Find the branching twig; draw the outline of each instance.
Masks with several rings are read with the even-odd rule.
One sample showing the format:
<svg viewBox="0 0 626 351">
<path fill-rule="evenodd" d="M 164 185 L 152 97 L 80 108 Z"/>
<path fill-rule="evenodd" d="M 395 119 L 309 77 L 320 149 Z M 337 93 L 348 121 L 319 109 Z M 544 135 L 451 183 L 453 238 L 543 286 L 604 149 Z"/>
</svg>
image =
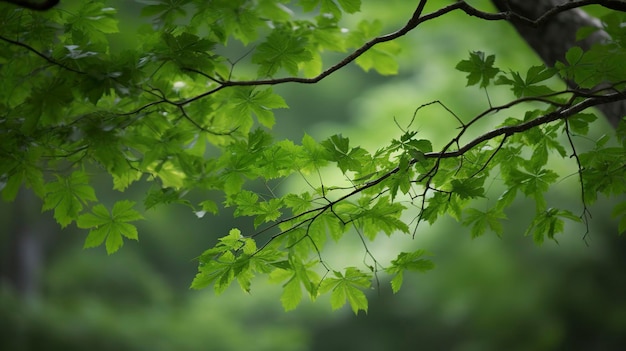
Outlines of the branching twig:
<svg viewBox="0 0 626 351">
<path fill-rule="evenodd" d="M 37 1 L 15 0 L 0 0 L 0 1 L 5 2 L 11 3 L 20 7 L 26 8 L 32 10 L 41 11 L 45 11 L 50 9 L 58 4 L 60 0 L 51 0 Z"/>
<path fill-rule="evenodd" d="M 455 10 L 460 10 L 471 16 L 491 21 L 509 20 L 515 18 L 532 26 L 539 26 L 561 12 L 585 6 L 605 3 L 601 0 L 587 0 L 577 1 L 554 7 L 536 20 L 529 19 L 510 11 L 495 13 L 490 13 L 476 9 L 464 1 L 460 1 L 428 14 L 421 16 L 427 0 L 421 0 L 412 16 L 403 27 L 391 33 L 373 38 L 335 64 L 313 78 L 290 77 L 244 81 L 234 81 L 230 80 L 222 81 L 198 70 L 186 69 L 203 76 L 220 85 L 214 89 L 179 102 L 179 104 L 186 104 L 198 100 L 215 93 L 223 88 L 235 86 L 257 86 L 276 85 L 288 83 L 315 84 L 351 63 L 374 46 L 378 44 L 394 40 L 404 36 L 421 24 L 429 20 L 435 19 Z"/>
<path fill-rule="evenodd" d="M 503 146 L 506 139 L 515 134 L 521 133 L 536 127 L 560 120 L 564 120 L 584 110 L 604 103 L 616 101 L 626 98 L 626 91 L 604 95 L 588 97 L 578 103 L 574 103 L 576 96 L 571 97 L 569 104 L 560 105 L 559 109 L 529 121 L 512 126 L 506 126 L 484 133 L 455 150 L 449 151 L 450 148 L 476 119 L 472 119 L 471 123 L 466 124 L 453 140 L 443 147 L 441 151 L 426 153 L 422 156 L 427 159 L 436 159 L 435 163 L 428 172 L 421 175 L 417 182 L 423 183 L 424 189 L 421 195 L 422 199 L 422 211 L 426 206 L 427 192 L 438 189 L 431 187 L 431 182 L 434 178 L 439 168 L 440 161 L 447 158 L 454 158 L 462 156 L 478 145 L 482 143 L 500 136 L 504 137 L 496 150 L 489 158 L 488 163 Z M 294 223 L 288 228 L 272 235 L 269 242 L 304 225 L 309 225 L 325 212 L 330 211 L 334 213 L 333 206 L 364 191 L 380 184 L 395 174 L 400 171 L 399 165 L 373 180 L 358 186 L 349 192 L 332 201 L 327 199 L 328 203 L 276 222 L 253 235 L 257 236 L 284 223 Z M 502 106 L 491 107 L 488 111 L 496 111 L 513 106 L 522 102 L 537 101 L 537 98 L 522 98 Z M 344 221 L 336 213 L 335 216 L 345 225 L 353 221 Z M 410 162 L 411 165 L 420 161 L 413 158 Z M 418 224 L 422 219 L 422 212 L 418 217 Z M 489 113 L 483 112 L 478 116 L 484 116 Z"/>
<path fill-rule="evenodd" d="M 572 156 L 576 161 L 577 167 L 577 171 L 579 178 L 581 193 L 581 200 L 583 207 L 582 213 L 580 216 L 581 220 L 585 223 L 586 229 L 583 239 L 584 241 L 589 233 L 589 217 L 591 217 L 591 214 L 587 206 L 583 176 L 583 171 L 584 169 L 582 165 L 574 143 L 572 139 L 570 129 L 569 122 L 566 118 L 565 123 L 565 133 L 567 137 L 569 143 L 572 150 Z"/>
<path fill-rule="evenodd" d="M 10 44 L 18 46 L 24 48 L 53 65 L 78 74 L 87 74 L 87 73 L 70 67 L 65 65 L 42 53 L 31 46 L 22 42 L 10 39 L 0 35 L 0 40 L 4 41 Z"/>
</svg>

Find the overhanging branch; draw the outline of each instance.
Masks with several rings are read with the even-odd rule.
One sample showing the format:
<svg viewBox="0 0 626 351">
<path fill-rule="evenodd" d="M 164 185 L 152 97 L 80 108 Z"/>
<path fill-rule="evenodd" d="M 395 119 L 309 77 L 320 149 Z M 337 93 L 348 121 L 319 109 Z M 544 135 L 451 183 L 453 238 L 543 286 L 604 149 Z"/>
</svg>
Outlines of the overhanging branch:
<svg viewBox="0 0 626 351">
<path fill-rule="evenodd" d="M 552 66 L 558 61 L 565 62 L 565 54 L 571 47 L 578 46 L 587 50 L 595 44 L 602 42 L 610 38 L 606 32 L 599 30 L 583 40 L 577 40 L 576 34 L 582 27 L 591 27 L 602 28 L 601 22 L 580 9 L 580 7 L 590 5 L 598 5 L 618 11 L 626 11 L 626 2 L 615 0 L 576 1 L 556 0 L 492 0 L 497 9 L 504 12 L 514 14 L 508 19 L 520 35 L 548 66 Z M 626 101 L 617 101 L 596 106 L 615 128 L 626 114 Z M 569 86 L 574 87 L 573 82 L 568 82 Z M 560 11 L 565 9 L 569 11 Z"/>
</svg>

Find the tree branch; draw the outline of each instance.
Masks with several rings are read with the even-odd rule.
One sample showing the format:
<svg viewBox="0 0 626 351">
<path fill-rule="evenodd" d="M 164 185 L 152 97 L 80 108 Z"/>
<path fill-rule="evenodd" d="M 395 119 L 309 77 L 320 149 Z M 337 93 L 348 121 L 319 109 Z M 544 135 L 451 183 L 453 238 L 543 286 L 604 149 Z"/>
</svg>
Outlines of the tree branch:
<svg viewBox="0 0 626 351">
<path fill-rule="evenodd" d="M 0 35 L 0 40 L 4 41 L 10 44 L 22 47 L 33 53 L 49 63 L 53 65 L 58 66 L 69 71 L 79 74 L 86 74 L 86 72 L 83 72 L 65 65 L 57 61 L 52 58 L 47 56 L 31 46 L 22 42 L 10 39 Z"/>
<path fill-rule="evenodd" d="M 560 105 L 557 110 L 539 117 L 517 125 L 503 127 L 490 131 L 479 136 L 453 151 L 447 151 L 452 145 L 456 143 L 469 127 L 481 117 L 486 116 L 492 112 L 504 110 L 521 103 L 535 101 L 552 102 L 539 98 L 522 98 L 501 106 L 492 107 L 472 119 L 470 123 L 465 124 L 455 138 L 438 152 L 424 153 L 424 158 L 437 160 L 436 164 L 427 172 L 422 174 L 418 182 L 425 181 L 423 193 L 417 197 L 422 196 L 422 210 L 425 205 L 426 199 L 426 193 L 430 190 L 438 190 L 431 187 L 430 182 L 435 176 L 438 170 L 440 160 L 448 158 L 454 158 L 462 156 L 481 143 L 491 140 L 500 136 L 505 136 L 486 162 L 490 162 L 497 153 L 504 145 L 508 137 L 518 133 L 522 133 L 536 127 L 560 120 L 564 120 L 591 107 L 622 100 L 626 98 L 626 91 L 622 91 L 605 95 L 592 96 L 585 93 L 584 99 L 577 103 L 573 102 L 582 96 L 573 91 L 565 91 L 562 93 L 569 93 L 573 94 L 568 104 Z M 282 225 L 288 223 L 292 224 L 287 228 L 270 236 L 269 242 L 304 225 L 309 225 L 327 211 L 332 211 L 334 206 L 345 200 L 374 187 L 402 170 L 397 166 L 373 180 L 354 187 L 348 192 L 331 201 L 325 198 L 327 203 L 292 216 L 278 221 L 252 235 L 252 237 L 258 236 Z M 413 165 L 420 161 L 412 158 L 408 165 Z M 344 225 L 351 221 L 345 222 L 342 218 L 338 217 Z M 585 213 L 588 212 L 584 202 Z M 481 171 L 474 173 L 475 177 Z"/>
<path fill-rule="evenodd" d="M 26 8 L 31 10 L 42 11 L 48 10 L 55 6 L 59 3 L 59 0 L 47 0 L 39 2 L 35 1 L 15 0 L 0 0 L 0 2 L 6 2 L 11 3 L 20 7 Z"/>
<path fill-rule="evenodd" d="M 226 87 L 235 86 L 252 86 L 275 85 L 289 83 L 314 84 L 329 76 L 352 62 L 377 44 L 391 41 L 404 36 L 424 22 L 440 17 L 450 12 L 460 10 L 471 16 L 490 21 L 514 20 L 530 27 L 539 27 L 548 22 L 555 16 L 563 12 L 579 7 L 595 4 L 604 4 L 604 0 L 582 0 L 551 7 L 534 20 L 528 18 L 511 10 L 494 13 L 482 11 L 475 8 L 463 1 L 456 2 L 428 14 L 422 15 L 426 0 L 421 0 L 412 16 L 403 27 L 393 32 L 373 38 L 335 64 L 313 78 L 291 77 L 245 81 L 233 81 L 229 80 L 223 81 L 213 78 L 209 78 L 207 74 L 192 68 L 185 69 L 204 76 L 213 81 L 218 83 L 220 87 L 179 102 L 184 105 L 212 94 Z"/>
<path fill-rule="evenodd" d="M 595 4 L 619 11 L 626 11 L 626 2 L 613 0 L 578 1 L 554 0 L 539 0 L 535 1 L 521 0 L 491 0 L 498 10 L 514 14 L 510 17 L 509 21 L 518 32 L 548 66 L 552 66 L 558 61 L 564 62 L 566 53 L 572 46 L 579 46 L 584 50 L 588 50 L 593 45 L 604 41 L 609 38 L 608 34 L 600 29 L 582 41 L 576 41 L 576 34 L 580 28 L 587 27 L 602 28 L 601 22 L 578 8 L 580 7 Z M 626 113 L 626 102 L 622 100 L 596 106 L 615 128 Z M 537 18 L 530 22 L 524 18 Z M 544 20 L 550 14 L 550 20 Z M 567 83 L 573 88 L 572 82 Z"/>
</svg>

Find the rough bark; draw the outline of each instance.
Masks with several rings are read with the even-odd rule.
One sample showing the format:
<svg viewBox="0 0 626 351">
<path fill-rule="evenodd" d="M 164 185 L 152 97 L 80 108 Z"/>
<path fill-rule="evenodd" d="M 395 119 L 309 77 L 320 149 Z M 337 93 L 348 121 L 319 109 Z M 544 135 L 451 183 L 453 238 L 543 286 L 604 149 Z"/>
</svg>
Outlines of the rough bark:
<svg viewBox="0 0 626 351">
<path fill-rule="evenodd" d="M 565 61 L 564 57 L 568 49 L 574 46 L 579 46 L 584 49 L 588 49 L 594 44 L 607 39 L 608 35 L 601 30 L 596 32 L 591 36 L 582 41 L 576 41 L 576 34 L 579 29 L 586 26 L 594 26 L 600 28 L 601 24 L 599 20 L 590 16 L 581 9 L 574 9 L 561 13 L 540 27 L 533 27 L 514 18 L 510 21 L 517 31 L 548 66 L 553 66 L 556 61 Z M 499 11 L 511 11 L 530 19 L 536 19 L 555 6 L 572 1 L 564 0 L 491 0 Z M 626 100 L 605 104 L 597 107 L 615 128 L 626 113 Z M 611 1 L 609 7 L 615 10 L 623 10 L 619 7 L 620 1 Z"/>
</svg>

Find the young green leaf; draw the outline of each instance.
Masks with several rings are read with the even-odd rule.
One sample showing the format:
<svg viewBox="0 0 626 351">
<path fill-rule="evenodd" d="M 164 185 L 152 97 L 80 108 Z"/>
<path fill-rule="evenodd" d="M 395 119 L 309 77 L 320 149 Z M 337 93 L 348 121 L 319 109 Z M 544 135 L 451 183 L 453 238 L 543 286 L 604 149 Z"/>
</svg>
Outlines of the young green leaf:
<svg viewBox="0 0 626 351">
<path fill-rule="evenodd" d="M 392 290 L 394 294 L 399 291 L 403 283 L 403 275 L 404 271 L 412 271 L 425 272 L 434 269 L 434 265 L 432 261 L 423 257 L 428 253 L 423 250 L 417 250 L 412 252 L 401 252 L 395 259 L 391 261 L 391 267 L 386 268 L 386 272 L 394 275 L 391 281 Z"/>
<path fill-rule="evenodd" d="M 308 48 L 306 37 L 299 35 L 284 28 L 276 28 L 266 39 L 266 41 L 258 46 L 252 58 L 252 62 L 259 64 L 258 75 L 262 77 L 270 77 L 275 75 L 281 68 L 286 70 L 290 75 L 297 75 L 299 68 L 299 63 L 311 60 L 313 57 Z"/>
<path fill-rule="evenodd" d="M 618 230 L 618 234 L 622 234 L 626 232 L 626 202 L 623 202 L 617 205 L 616 205 L 612 211 L 612 216 L 616 218 L 619 217 Z"/>
<path fill-rule="evenodd" d="M 274 114 L 271 109 L 284 108 L 288 107 L 282 97 L 273 93 L 271 89 L 266 89 L 260 90 L 248 87 L 239 87 L 234 89 L 231 97 L 229 100 L 233 112 L 241 115 L 242 116 L 249 116 L 253 113 L 261 124 L 269 128 L 275 124 Z"/>
<path fill-rule="evenodd" d="M 452 188 L 452 192 L 457 195 L 462 199 L 465 199 L 479 197 L 483 197 L 485 192 L 483 186 L 485 179 L 484 177 L 476 177 L 471 178 L 463 179 L 455 179 L 451 181 Z"/>
<path fill-rule="evenodd" d="M 486 57 L 484 52 L 478 51 L 470 52 L 470 56 L 468 60 L 463 60 L 458 63 L 455 68 L 460 71 L 469 73 L 467 77 L 467 86 L 471 86 L 480 83 L 480 87 L 484 88 L 488 86 L 490 82 L 500 71 L 499 69 L 493 66 L 495 59 L 495 55 L 490 55 Z"/>
<path fill-rule="evenodd" d="M 97 201 L 94 189 L 89 183 L 89 178 L 85 172 L 81 171 L 76 171 L 66 178 L 56 175 L 57 180 L 46 184 L 45 188 L 46 194 L 44 199 L 43 210 L 47 210 L 54 209 L 54 218 L 63 228 L 76 219 L 86 203 L 93 201 Z"/>
<path fill-rule="evenodd" d="M 344 275 L 340 272 L 334 271 L 335 277 L 325 278 L 319 291 L 324 292 L 331 291 L 331 306 L 333 310 L 340 308 L 347 302 L 349 303 L 353 312 L 357 315 L 359 310 L 364 310 L 367 314 L 368 306 L 368 302 L 363 290 L 369 288 L 371 284 L 371 275 L 363 272 L 354 267 L 347 267 Z"/>
<path fill-rule="evenodd" d="M 472 238 L 475 238 L 484 234 L 487 229 L 491 230 L 499 236 L 503 235 L 504 229 L 501 220 L 506 219 L 506 215 L 497 208 L 493 208 L 485 212 L 472 208 L 468 208 L 465 212 L 466 216 L 463 222 L 464 225 L 469 226 L 471 225 L 471 229 L 470 233 Z"/>
<path fill-rule="evenodd" d="M 542 244 L 545 236 L 555 241 L 555 234 L 563 232 L 564 228 L 564 223 L 563 219 L 568 219 L 577 222 L 582 222 L 581 218 L 566 210 L 561 210 L 554 208 L 550 208 L 537 214 L 531 225 L 524 235 L 530 235 L 531 233 L 536 244 Z"/>
<path fill-rule="evenodd" d="M 113 207 L 111 213 L 101 204 L 94 206 L 91 213 L 86 213 L 77 218 L 77 227 L 85 229 L 90 229 L 89 233 L 85 241 L 84 248 L 96 247 L 102 244 L 106 240 L 106 250 L 109 255 L 115 252 L 123 245 L 123 237 L 134 240 L 138 240 L 137 228 L 128 222 L 136 221 L 143 218 L 137 211 L 133 209 L 134 202 L 124 200 L 116 203 Z"/>
<path fill-rule="evenodd" d="M 319 277 L 315 271 L 311 269 L 318 261 L 312 261 L 306 264 L 291 255 L 288 264 L 288 268 L 277 268 L 270 273 L 270 282 L 277 283 L 287 280 L 283 285 L 283 292 L 281 296 L 281 301 L 284 309 L 287 311 L 295 309 L 301 301 L 303 296 L 302 291 L 303 286 L 308 293 L 311 299 L 315 299 L 318 294 Z"/>
</svg>

